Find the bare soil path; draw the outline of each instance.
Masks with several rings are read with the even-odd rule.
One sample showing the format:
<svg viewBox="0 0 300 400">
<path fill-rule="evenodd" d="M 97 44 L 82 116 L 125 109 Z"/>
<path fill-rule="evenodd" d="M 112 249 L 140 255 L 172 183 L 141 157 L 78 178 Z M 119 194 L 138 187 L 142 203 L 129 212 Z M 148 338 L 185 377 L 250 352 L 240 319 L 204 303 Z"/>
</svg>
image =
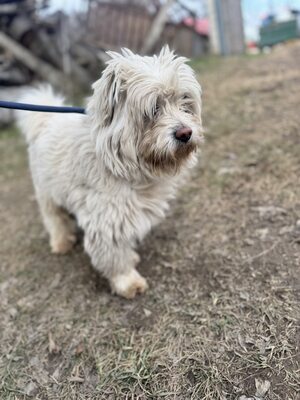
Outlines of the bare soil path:
<svg viewBox="0 0 300 400">
<path fill-rule="evenodd" d="M 140 249 L 142 258 L 140 269 L 149 280 L 150 288 L 146 295 L 129 302 L 111 295 L 107 284 L 92 269 L 88 258 L 79 246 L 69 255 L 60 258 L 51 255 L 35 201 L 27 165 L 25 146 L 18 134 L 11 131 L 0 132 L 0 399 L 167 399 L 244 400 L 253 398 L 275 400 L 297 400 L 300 395 L 299 317 L 300 211 L 300 46 L 292 45 L 278 50 L 268 56 L 211 62 L 207 65 L 194 63 L 204 90 L 204 121 L 207 128 L 207 139 L 199 165 L 175 202 L 166 221 L 150 234 Z"/>
</svg>

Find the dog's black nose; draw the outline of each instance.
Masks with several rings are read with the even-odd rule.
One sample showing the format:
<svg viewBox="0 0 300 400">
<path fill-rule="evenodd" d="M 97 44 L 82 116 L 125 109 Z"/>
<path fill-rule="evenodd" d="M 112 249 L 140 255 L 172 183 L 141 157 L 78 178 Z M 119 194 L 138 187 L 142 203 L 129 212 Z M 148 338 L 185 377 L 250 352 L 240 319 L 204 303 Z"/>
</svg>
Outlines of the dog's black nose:
<svg viewBox="0 0 300 400">
<path fill-rule="evenodd" d="M 187 127 L 182 127 L 184 128 L 181 128 L 176 131 L 175 131 L 174 135 L 176 139 L 177 140 L 186 143 L 189 141 L 192 135 L 192 129 L 191 129 Z"/>
</svg>

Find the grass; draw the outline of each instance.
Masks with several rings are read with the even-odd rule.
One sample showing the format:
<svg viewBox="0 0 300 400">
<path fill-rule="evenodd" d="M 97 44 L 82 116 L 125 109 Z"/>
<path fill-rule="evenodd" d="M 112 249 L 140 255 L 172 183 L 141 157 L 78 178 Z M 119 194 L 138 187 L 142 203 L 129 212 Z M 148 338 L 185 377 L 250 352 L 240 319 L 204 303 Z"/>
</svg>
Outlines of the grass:
<svg viewBox="0 0 300 400">
<path fill-rule="evenodd" d="M 23 141 L 14 131 L 0 132 L 0 184 L 1 190 L 0 213 L 0 330 L 0 397 L 5 400 L 28 399 L 114 399 L 243 400 L 255 397 L 266 400 L 298 400 L 300 392 L 299 375 L 299 272 L 300 248 L 299 125 L 300 47 L 295 45 L 263 57 L 193 62 L 203 87 L 204 122 L 207 129 L 207 138 L 199 166 L 180 193 L 168 218 L 148 236 L 139 251 L 142 259 L 139 269 L 148 279 L 151 288 L 144 296 L 129 302 L 111 295 L 107 283 L 93 271 L 79 244 L 70 255 L 61 258 L 51 255 L 32 190 Z M 267 206 L 272 211 L 262 212 Z"/>
<path fill-rule="evenodd" d="M 201 57 L 191 60 L 189 64 L 197 73 L 205 73 L 208 71 L 217 70 L 221 65 L 223 61 L 221 57 L 219 56 L 209 55 L 207 56 Z"/>
<path fill-rule="evenodd" d="M 15 127 L 8 127 L 1 130 L 0 133 L 0 157 L 1 161 L 0 166 L 0 179 L 4 177 L 8 178 L 14 176 L 20 170 L 27 167 L 27 157 L 24 151 L 25 146 L 20 136 Z"/>
</svg>

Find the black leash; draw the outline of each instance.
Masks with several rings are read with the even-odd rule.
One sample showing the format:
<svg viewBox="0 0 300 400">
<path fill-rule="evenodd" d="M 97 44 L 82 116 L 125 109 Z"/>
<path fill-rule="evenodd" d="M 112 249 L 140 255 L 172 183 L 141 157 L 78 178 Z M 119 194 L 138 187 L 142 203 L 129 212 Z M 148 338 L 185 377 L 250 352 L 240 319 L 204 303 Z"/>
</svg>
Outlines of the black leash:
<svg viewBox="0 0 300 400">
<path fill-rule="evenodd" d="M 85 109 L 80 107 L 60 106 L 53 106 L 39 105 L 29 104 L 14 102 L 4 101 L 0 101 L 0 108 L 4 108 L 22 110 L 28 111 L 45 112 L 66 113 L 78 113 L 85 114 Z"/>
</svg>

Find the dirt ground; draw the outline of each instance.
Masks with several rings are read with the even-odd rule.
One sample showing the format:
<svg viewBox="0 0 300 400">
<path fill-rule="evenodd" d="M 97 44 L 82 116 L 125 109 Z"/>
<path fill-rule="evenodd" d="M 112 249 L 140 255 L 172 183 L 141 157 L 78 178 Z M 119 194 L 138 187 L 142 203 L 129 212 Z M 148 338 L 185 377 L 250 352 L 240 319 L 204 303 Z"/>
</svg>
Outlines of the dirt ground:
<svg viewBox="0 0 300 400">
<path fill-rule="evenodd" d="M 12 130 L 0 132 L 0 311 L 0 389 L 0 399 L 128 399 L 283 400 L 300 400 L 299 309 L 300 219 L 300 45 L 291 45 L 274 51 L 272 55 L 193 63 L 204 89 L 204 122 L 207 129 L 206 142 L 199 165 L 177 198 L 167 219 L 147 237 L 140 249 L 142 259 L 139 269 L 148 279 L 151 289 L 143 296 L 130 302 L 111 295 L 107 283 L 94 272 L 80 245 L 69 255 L 61 257 L 51 255 L 34 196 L 28 169 L 25 147 L 19 135 Z"/>
</svg>

